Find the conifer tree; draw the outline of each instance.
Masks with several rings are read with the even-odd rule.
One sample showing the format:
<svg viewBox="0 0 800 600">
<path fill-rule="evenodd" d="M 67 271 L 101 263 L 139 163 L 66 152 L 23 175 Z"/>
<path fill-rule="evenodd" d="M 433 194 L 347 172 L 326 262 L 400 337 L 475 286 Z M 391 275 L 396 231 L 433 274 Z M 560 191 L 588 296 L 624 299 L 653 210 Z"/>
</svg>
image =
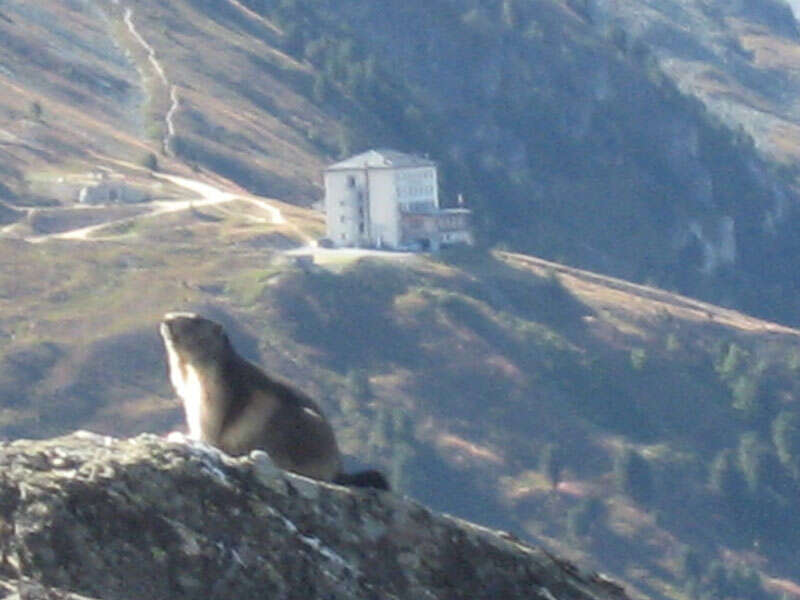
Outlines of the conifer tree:
<svg viewBox="0 0 800 600">
<path fill-rule="evenodd" d="M 617 488 L 620 492 L 628 495 L 638 502 L 649 503 L 653 496 L 653 482 L 651 469 L 649 463 L 637 452 L 627 448 L 617 455 L 614 466 L 614 474 Z"/>
<path fill-rule="evenodd" d="M 773 422 L 772 427 L 773 440 L 779 460 L 792 475 L 796 479 L 800 478 L 800 419 L 796 413 L 788 411 L 782 411 Z"/>
<path fill-rule="evenodd" d="M 562 458 L 560 449 L 554 444 L 547 444 L 542 451 L 540 455 L 540 469 L 550 482 L 553 489 L 556 488 L 560 480 L 561 473 L 563 466 Z"/>
</svg>

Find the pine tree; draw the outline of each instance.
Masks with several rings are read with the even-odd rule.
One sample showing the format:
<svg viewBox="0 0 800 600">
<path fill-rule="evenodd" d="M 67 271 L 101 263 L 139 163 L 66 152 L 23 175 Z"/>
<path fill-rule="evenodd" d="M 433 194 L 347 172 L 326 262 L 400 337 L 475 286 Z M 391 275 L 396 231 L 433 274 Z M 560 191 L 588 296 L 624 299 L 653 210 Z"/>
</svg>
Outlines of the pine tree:
<svg viewBox="0 0 800 600">
<path fill-rule="evenodd" d="M 152 171 L 158 171 L 158 159 L 154 153 L 150 152 L 143 156 L 141 160 L 141 164 L 146 168 Z"/>
<path fill-rule="evenodd" d="M 736 459 L 732 450 L 726 449 L 717 454 L 712 462 L 709 475 L 709 482 L 712 489 L 730 502 L 736 502 L 742 499 L 746 490 L 746 485 L 738 468 Z"/>
<path fill-rule="evenodd" d="M 553 489 L 557 487 L 560 480 L 561 472 L 563 467 L 563 463 L 560 449 L 554 444 L 547 444 L 542 451 L 540 455 L 540 468 L 551 484 Z"/>
<path fill-rule="evenodd" d="M 618 454 L 614 464 L 614 474 L 617 488 L 620 492 L 628 495 L 638 502 L 646 504 L 652 500 L 653 494 L 653 480 L 650 465 L 640 454 L 627 448 Z"/>
<path fill-rule="evenodd" d="M 687 582 L 697 582 L 700 578 L 703 571 L 703 567 L 700 556 L 695 550 L 688 546 L 684 546 L 678 558 L 678 569 L 680 576 L 684 578 Z"/>
<path fill-rule="evenodd" d="M 765 485 L 767 475 L 766 471 L 767 463 L 767 455 L 769 451 L 759 439 L 755 432 L 748 432 L 741 436 L 738 452 L 738 457 L 739 465 L 744 476 L 750 491 L 754 492 Z"/>
<path fill-rule="evenodd" d="M 773 422 L 772 427 L 773 440 L 779 460 L 792 475 L 796 479 L 800 478 L 800 419 L 796 413 L 788 411 L 782 411 Z"/>
<path fill-rule="evenodd" d="M 43 113 L 43 109 L 39 101 L 32 101 L 29 107 L 29 110 L 32 118 L 38 121 L 41 120 Z"/>
<path fill-rule="evenodd" d="M 606 509 L 602 501 L 597 498 L 589 498 L 581 501 L 578 505 L 571 508 L 567 514 L 567 528 L 569 536 L 574 539 L 579 539 L 588 535 L 597 530 L 602 524 L 601 522 L 605 515 Z"/>
</svg>

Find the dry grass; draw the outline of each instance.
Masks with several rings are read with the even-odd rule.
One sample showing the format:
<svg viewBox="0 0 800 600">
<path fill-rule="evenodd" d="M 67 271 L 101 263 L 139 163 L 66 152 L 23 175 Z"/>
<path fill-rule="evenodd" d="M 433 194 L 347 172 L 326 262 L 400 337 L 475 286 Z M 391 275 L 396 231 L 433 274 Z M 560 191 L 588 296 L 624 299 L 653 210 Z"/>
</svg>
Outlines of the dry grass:
<svg viewBox="0 0 800 600">
<path fill-rule="evenodd" d="M 800 330 L 759 319 L 734 310 L 727 309 L 667 291 L 561 265 L 533 257 L 500 251 L 496 256 L 515 265 L 527 269 L 542 277 L 554 272 L 563 286 L 600 315 L 611 315 L 611 319 L 617 321 L 620 327 L 631 328 L 630 333 L 641 335 L 646 324 L 654 325 L 669 319 L 675 319 L 696 325 L 712 325 L 730 328 L 741 332 L 787 336 L 794 342 L 800 342 Z"/>
<path fill-rule="evenodd" d="M 785 594 L 785 598 L 800 598 L 800 584 L 786 579 L 772 578 L 767 578 L 765 582 L 767 589 L 774 593 Z"/>
<path fill-rule="evenodd" d="M 139 34 L 153 47 L 168 79 L 168 86 L 158 79 L 145 51 L 125 27 L 123 9 L 108 4 L 106 16 L 88 10 L 72 9 L 54 0 L 45 0 L 34 9 L 54 23 L 69 23 L 70 33 L 62 36 L 9 8 L 13 26 L 0 19 L 0 38 L 10 36 L 31 48 L 47 48 L 40 61 L 23 61 L 16 48 L 0 46 L 0 86 L 5 90 L 0 100 L 0 158 L 22 176 L 56 165 L 66 165 L 66 171 L 92 168 L 99 155 L 136 162 L 150 152 L 159 156 L 171 85 L 177 86 L 180 107 L 175 116 L 177 132 L 228 156 L 240 168 L 273 176 L 280 196 L 291 192 L 291 201 L 307 205 L 319 198 L 324 155 L 308 138 L 336 128 L 335 119 L 308 102 L 292 83 L 310 77 L 311 67 L 286 55 L 278 47 L 284 34 L 240 5 L 242 19 L 249 20 L 256 33 L 211 19 L 187 3 L 174 3 L 167 8 L 151 2 L 134 5 L 133 21 Z M 89 92 L 86 81 L 77 81 L 70 69 L 78 69 L 92 79 L 123 82 L 127 88 L 124 103 L 110 93 Z M 71 37 L 100 47 L 117 45 L 129 53 L 129 63 L 115 55 L 90 52 Z M 158 159 L 163 169 L 176 170 L 179 162 L 162 155 Z M 36 122 L 31 116 L 31 108 L 36 101 L 42 108 L 42 119 Z"/>
</svg>

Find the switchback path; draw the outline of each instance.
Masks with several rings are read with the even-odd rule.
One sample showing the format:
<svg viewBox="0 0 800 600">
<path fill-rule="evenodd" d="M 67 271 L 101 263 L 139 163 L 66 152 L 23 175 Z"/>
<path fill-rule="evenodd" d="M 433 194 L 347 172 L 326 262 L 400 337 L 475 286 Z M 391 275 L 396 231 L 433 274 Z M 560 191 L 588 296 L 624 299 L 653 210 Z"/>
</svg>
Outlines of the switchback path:
<svg viewBox="0 0 800 600">
<path fill-rule="evenodd" d="M 174 121 L 175 116 L 180 106 L 177 86 L 170 83 L 165 70 L 158 58 L 154 47 L 148 43 L 137 29 L 133 21 L 133 9 L 129 7 L 125 9 L 123 20 L 130 34 L 144 50 L 153 69 L 164 88 L 164 93 L 169 96 L 170 105 L 164 117 L 166 131 L 162 143 L 164 153 L 169 156 L 173 155 L 171 148 L 171 141 L 174 137 L 176 132 Z M 143 83 L 146 90 L 148 87 Z"/>
<path fill-rule="evenodd" d="M 119 239 L 125 234 L 113 236 L 95 236 L 105 228 L 122 225 L 174 212 L 207 206 L 221 205 L 238 200 L 250 203 L 266 213 L 269 217 L 262 219 L 251 217 L 256 221 L 283 226 L 292 231 L 304 244 L 312 246 L 316 244 L 315 240 L 296 225 L 286 219 L 279 208 L 271 203 L 269 199 L 239 191 L 231 191 L 223 189 L 206 181 L 172 174 L 153 172 L 154 177 L 167 181 L 190 192 L 194 197 L 178 200 L 158 200 L 135 205 L 148 210 L 143 214 L 116 219 L 101 223 L 57 233 L 37 235 L 26 237 L 26 241 L 33 243 L 41 243 L 51 239 L 97 242 Z M 121 165 L 139 170 L 145 170 L 141 166 L 122 161 L 114 161 Z M 10 232 L 13 225 L 2 228 Z M 49 210 L 58 211 L 58 207 Z"/>
</svg>

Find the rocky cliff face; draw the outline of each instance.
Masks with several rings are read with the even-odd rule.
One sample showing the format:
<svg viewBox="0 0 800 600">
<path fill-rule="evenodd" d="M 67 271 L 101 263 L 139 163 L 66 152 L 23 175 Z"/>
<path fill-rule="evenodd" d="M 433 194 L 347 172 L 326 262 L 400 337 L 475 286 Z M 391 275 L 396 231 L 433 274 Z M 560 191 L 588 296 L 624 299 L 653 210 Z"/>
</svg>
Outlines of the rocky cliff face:
<svg viewBox="0 0 800 600">
<path fill-rule="evenodd" d="M 353 490 L 320 483 L 277 470 L 263 452 L 235 460 L 206 447 L 170 442 L 149 434 L 122 441 L 82 432 L 58 439 L 7 443 L 0 448 L 0 547 L 2 551 L 0 591 L 5 598 L 102 598 L 106 599 L 185 598 L 452 598 L 625 599 L 623 589 L 597 575 L 588 575 L 536 548 L 528 547 L 504 535 L 430 511 L 409 499 L 370 490 Z"/>
</svg>

